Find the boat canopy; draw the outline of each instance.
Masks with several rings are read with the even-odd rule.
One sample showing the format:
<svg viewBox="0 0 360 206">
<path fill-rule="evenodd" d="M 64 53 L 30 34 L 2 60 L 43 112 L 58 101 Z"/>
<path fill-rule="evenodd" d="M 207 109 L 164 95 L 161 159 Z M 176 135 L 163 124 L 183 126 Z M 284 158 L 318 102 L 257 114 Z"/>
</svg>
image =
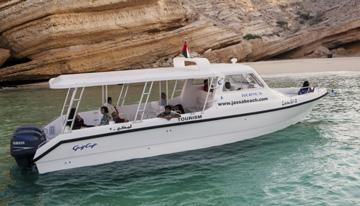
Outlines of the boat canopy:
<svg viewBox="0 0 360 206">
<path fill-rule="evenodd" d="M 251 68 L 251 67 L 241 64 L 236 64 L 232 63 L 234 64 L 211 64 L 211 69 L 215 72 L 220 73 L 225 75 L 229 75 L 245 73 L 255 73 L 254 69 Z"/>
<path fill-rule="evenodd" d="M 250 72 L 254 72 L 253 68 L 240 64 L 210 64 L 208 60 L 204 58 L 174 58 L 174 67 L 166 68 L 147 69 L 127 70 L 115 71 L 77 74 L 61 75 L 58 77 L 50 79 L 49 83 L 50 89 L 62 89 L 110 85 L 111 85 L 146 82 L 171 80 L 192 79 L 196 79 L 217 77 L 221 73 L 226 75 Z M 185 66 L 185 62 L 193 62 L 197 65 Z"/>
<path fill-rule="evenodd" d="M 89 87 L 107 85 L 112 85 L 143 82 L 160 81 L 170 80 L 191 79 L 209 78 L 218 76 L 218 74 L 210 68 L 210 64 L 207 59 L 199 58 L 193 58 L 188 60 L 183 58 L 174 58 L 178 61 L 175 63 L 175 67 L 165 68 L 149 69 L 127 70 L 107 72 L 87 73 L 81 74 L 77 74 L 61 75 L 58 77 L 50 79 L 49 84 L 50 88 L 55 89 L 63 89 L 72 88 Z M 186 64 L 180 64 L 181 61 L 191 61 L 196 63 L 196 66 L 183 66 Z"/>
</svg>

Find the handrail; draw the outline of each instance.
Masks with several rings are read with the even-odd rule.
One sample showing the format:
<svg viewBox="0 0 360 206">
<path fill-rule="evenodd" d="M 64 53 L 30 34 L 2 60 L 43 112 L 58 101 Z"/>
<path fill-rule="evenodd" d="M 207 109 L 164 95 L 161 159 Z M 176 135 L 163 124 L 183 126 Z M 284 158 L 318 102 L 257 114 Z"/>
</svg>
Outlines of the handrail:
<svg viewBox="0 0 360 206">
<path fill-rule="evenodd" d="M 208 102 L 209 95 L 212 88 L 211 87 L 211 86 L 213 82 L 214 78 L 212 76 L 210 83 L 208 87 L 207 96 L 206 94 L 206 99 L 205 99 L 202 111 L 203 113 L 205 109 Z"/>
<path fill-rule="evenodd" d="M 122 101 L 121 106 L 121 107 L 123 106 L 127 95 L 128 89 L 130 85 L 131 84 L 123 84 L 122 87 L 121 92 L 120 92 L 118 100 L 116 106 L 117 108 L 119 105 L 120 101 Z M 123 92 L 125 87 L 126 87 L 124 96 L 122 96 Z"/>
<path fill-rule="evenodd" d="M 70 129 L 69 132 L 71 132 L 76 118 L 76 114 L 77 114 L 80 103 L 82 99 L 83 93 L 85 89 L 85 87 L 82 87 L 81 94 L 80 92 L 79 98 L 76 98 L 76 96 L 78 88 L 73 88 L 73 91 L 72 96 L 70 102 L 68 106 L 67 115 L 66 113 L 65 119 L 62 130 L 62 133 L 64 133 L 65 129 L 67 125 L 68 124 L 66 123 L 71 121 Z M 71 120 L 69 120 L 69 116 L 74 102 L 77 102 L 77 106 L 76 104 L 74 115 Z"/>
<path fill-rule="evenodd" d="M 73 88 L 69 88 L 65 99 L 64 104 L 62 108 L 62 110 L 60 116 L 62 116 L 65 109 L 65 107 L 70 106 L 68 105 L 67 104 L 68 99 L 70 92 L 70 90 Z"/>
<path fill-rule="evenodd" d="M 139 112 L 143 113 L 142 114 L 141 117 L 139 121 L 142 121 L 143 119 L 143 118 L 149 97 L 151 93 L 153 85 L 154 82 L 152 80 L 151 83 L 149 90 L 146 92 L 145 93 L 147 86 L 148 82 L 145 82 L 144 88 L 141 96 L 137 110 L 134 118 L 134 122 L 137 122 L 137 120 Z M 147 95 L 147 97 L 145 101 L 143 109 L 140 110 L 140 109 L 144 96 Z"/>
<path fill-rule="evenodd" d="M 266 81 L 266 83 L 269 87 L 270 88 L 284 88 L 293 87 L 302 88 L 303 82 L 304 81 L 292 80 L 280 80 L 282 81 L 278 81 L 272 82 Z M 317 80 L 318 81 L 311 81 L 311 83 L 310 87 L 322 87 L 323 85 L 323 83 Z M 283 86 L 279 87 L 279 84 L 283 84 L 284 83 L 290 84 L 289 85 L 285 86 Z M 288 86 L 290 85 L 291 85 L 292 86 Z"/>
</svg>

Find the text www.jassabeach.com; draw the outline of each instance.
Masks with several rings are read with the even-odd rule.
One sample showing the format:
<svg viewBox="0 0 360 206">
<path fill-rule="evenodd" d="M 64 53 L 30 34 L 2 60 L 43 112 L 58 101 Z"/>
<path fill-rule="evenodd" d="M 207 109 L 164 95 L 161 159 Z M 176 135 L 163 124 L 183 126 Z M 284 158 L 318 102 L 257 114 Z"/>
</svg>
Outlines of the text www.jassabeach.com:
<svg viewBox="0 0 360 206">
<path fill-rule="evenodd" d="M 230 106 L 238 104 L 251 103 L 257 102 L 266 101 L 268 100 L 267 96 L 266 98 L 257 98 L 246 100 L 233 101 L 229 102 L 224 102 L 218 103 L 218 106 Z"/>
</svg>

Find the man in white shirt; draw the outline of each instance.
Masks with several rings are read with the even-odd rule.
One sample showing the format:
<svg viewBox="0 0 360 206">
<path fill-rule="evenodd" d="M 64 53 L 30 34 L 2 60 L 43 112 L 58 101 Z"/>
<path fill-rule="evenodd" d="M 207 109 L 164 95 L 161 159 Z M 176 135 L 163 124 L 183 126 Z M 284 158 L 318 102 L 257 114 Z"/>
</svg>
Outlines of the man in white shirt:
<svg viewBox="0 0 360 206">
<path fill-rule="evenodd" d="M 111 105 L 112 103 L 112 98 L 110 97 L 108 97 L 107 102 L 106 104 L 105 102 L 103 106 L 106 106 L 108 108 L 109 114 L 113 114 L 111 113 L 116 112 L 115 108 Z"/>
</svg>

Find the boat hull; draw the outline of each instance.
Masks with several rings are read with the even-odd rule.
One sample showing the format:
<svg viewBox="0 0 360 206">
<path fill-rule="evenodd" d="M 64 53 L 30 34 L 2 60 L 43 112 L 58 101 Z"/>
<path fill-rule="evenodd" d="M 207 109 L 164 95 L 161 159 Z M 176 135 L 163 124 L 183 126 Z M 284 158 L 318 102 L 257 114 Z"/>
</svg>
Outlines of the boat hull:
<svg viewBox="0 0 360 206">
<path fill-rule="evenodd" d="M 117 132 L 108 132 L 101 135 L 93 135 L 61 141 L 47 149 L 41 154 L 36 156 L 34 160 L 39 172 L 44 173 L 67 169 L 96 165 L 133 159 L 150 157 L 167 154 L 199 149 L 222 145 L 240 141 L 271 133 L 285 128 L 302 120 L 311 110 L 316 104 L 317 100 L 306 103 L 254 113 L 233 115 L 214 118 L 204 118 L 201 113 L 194 114 L 192 119 L 194 120 L 174 123 L 121 131 L 121 129 Z"/>
</svg>

